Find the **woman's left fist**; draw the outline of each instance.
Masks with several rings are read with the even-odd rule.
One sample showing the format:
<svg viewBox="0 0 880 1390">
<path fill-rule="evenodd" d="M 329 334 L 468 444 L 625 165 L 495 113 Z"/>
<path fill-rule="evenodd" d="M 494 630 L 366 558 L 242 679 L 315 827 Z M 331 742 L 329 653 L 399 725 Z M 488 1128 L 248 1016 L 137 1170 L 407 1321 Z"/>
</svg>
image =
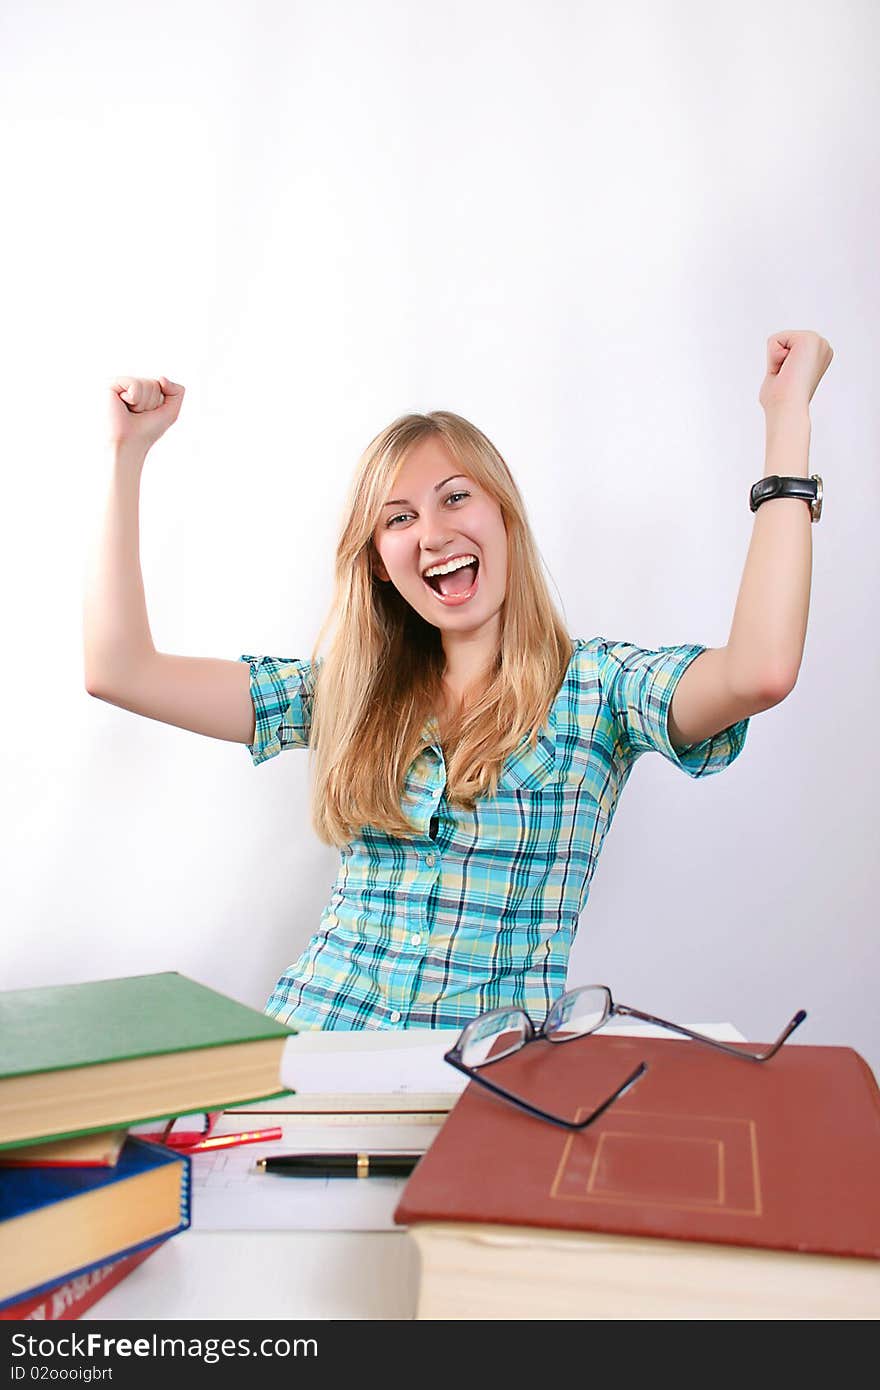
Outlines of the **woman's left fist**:
<svg viewBox="0 0 880 1390">
<path fill-rule="evenodd" d="M 772 334 L 767 343 L 767 372 L 759 392 L 759 401 L 765 412 L 782 408 L 806 408 L 833 357 L 833 351 L 825 338 L 810 330 L 791 330 Z"/>
</svg>

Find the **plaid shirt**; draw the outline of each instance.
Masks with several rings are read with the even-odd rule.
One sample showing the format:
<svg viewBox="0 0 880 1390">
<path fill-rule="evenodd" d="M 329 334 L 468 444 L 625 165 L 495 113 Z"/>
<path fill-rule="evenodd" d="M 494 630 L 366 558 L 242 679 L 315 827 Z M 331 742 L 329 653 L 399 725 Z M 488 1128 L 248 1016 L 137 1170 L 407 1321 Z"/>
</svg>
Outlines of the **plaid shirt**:
<svg viewBox="0 0 880 1390">
<path fill-rule="evenodd" d="M 405 813 L 419 828 L 412 838 L 398 838 L 368 827 L 340 851 L 340 866 L 331 899 L 308 946 L 280 978 L 264 1009 L 299 1030 L 425 1027 L 458 1028 L 484 1010 L 502 1006 L 522 1006 L 537 1023 L 565 988 L 569 953 L 598 859 L 622 790 L 639 755 L 654 749 L 694 779 L 721 771 L 744 747 L 748 718 L 698 744 L 676 752 L 669 739 L 667 717 L 677 681 L 704 646 L 682 645 L 645 650 L 624 641 L 576 639 L 567 672 L 533 749 L 525 737 L 504 762 L 495 797 L 482 796 L 473 811 L 449 805 L 438 722 L 429 718 L 423 729 L 424 746 L 407 771 Z M 247 746 L 255 766 L 287 749 L 308 747 L 316 671 L 308 660 L 241 655 L 250 665 L 250 688 L 256 716 L 255 743 Z"/>
</svg>

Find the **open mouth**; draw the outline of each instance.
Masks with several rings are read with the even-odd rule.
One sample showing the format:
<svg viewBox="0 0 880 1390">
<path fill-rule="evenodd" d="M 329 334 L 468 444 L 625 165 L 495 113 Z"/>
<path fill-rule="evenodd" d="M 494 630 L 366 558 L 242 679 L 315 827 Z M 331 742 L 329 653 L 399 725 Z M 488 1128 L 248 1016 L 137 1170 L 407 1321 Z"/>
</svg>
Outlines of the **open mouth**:
<svg viewBox="0 0 880 1390">
<path fill-rule="evenodd" d="M 458 606 L 473 597 L 478 587 L 479 559 L 450 573 L 422 579 L 438 600 L 448 606 Z"/>
</svg>

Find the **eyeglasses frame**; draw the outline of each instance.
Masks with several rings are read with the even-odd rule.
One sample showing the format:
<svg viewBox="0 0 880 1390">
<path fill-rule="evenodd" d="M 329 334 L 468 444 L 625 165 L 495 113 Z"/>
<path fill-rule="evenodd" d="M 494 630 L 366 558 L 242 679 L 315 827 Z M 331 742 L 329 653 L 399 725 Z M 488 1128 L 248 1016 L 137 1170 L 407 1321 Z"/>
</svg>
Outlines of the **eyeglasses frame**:
<svg viewBox="0 0 880 1390">
<path fill-rule="evenodd" d="M 773 1044 L 760 1053 L 746 1050 L 740 1045 L 736 1047 L 669 1021 L 614 1001 L 608 986 L 595 984 L 580 986 L 560 996 L 551 1006 L 543 1023 L 537 1029 L 526 1011 L 516 1006 L 502 1007 L 484 1012 L 466 1024 L 454 1046 L 443 1055 L 447 1063 L 476 1083 L 534 1116 L 571 1131 L 584 1130 L 596 1120 L 649 1069 L 644 1060 L 606 1100 L 583 1121 L 571 1121 L 547 1112 L 482 1076 L 476 1068 L 462 1062 L 462 1052 L 467 1032 L 476 1023 L 484 1023 L 494 1017 L 522 1016 L 526 1024 L 526 1035 L 515 1049 L 477 1065 L 484 1067 L 512 1055 L 534 1041 L 543 1040 L 555 1045 L 589 1038 L 613 1016 L 630 1017 L 678 1032 L 693 1040 L 714 1047 L 740 1059 L 763 1063 L 773 1057 L 790 1035 L 807 1017 L 806 1011 L 801 1009 L 794 1015 Z M 555 1011 L 568 998 L 584 990 L 603 990 L 606 997 L 605 1014 L 589 1031 L 567 1037 L 550 1037 L 545 1030 Z"/>
</svg>

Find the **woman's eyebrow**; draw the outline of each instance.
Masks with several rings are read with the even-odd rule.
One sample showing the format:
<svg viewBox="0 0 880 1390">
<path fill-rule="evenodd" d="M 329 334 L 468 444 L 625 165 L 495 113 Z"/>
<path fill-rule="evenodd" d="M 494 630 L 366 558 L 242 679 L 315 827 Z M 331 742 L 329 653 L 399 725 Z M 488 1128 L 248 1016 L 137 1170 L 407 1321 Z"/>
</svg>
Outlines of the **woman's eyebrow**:
<svg viewBox="0 0 880 1390">
<path fill-rule="evenodd" d="M 448 482 L 459 477 L 464 477 L 467 475 L 452 475 L 435 485 L 434 491 L 437 492 Z M 394 499 L 383 504 L 384 506 L 399 505 L 413 505 L 406 499 Z"/>
</svg>

